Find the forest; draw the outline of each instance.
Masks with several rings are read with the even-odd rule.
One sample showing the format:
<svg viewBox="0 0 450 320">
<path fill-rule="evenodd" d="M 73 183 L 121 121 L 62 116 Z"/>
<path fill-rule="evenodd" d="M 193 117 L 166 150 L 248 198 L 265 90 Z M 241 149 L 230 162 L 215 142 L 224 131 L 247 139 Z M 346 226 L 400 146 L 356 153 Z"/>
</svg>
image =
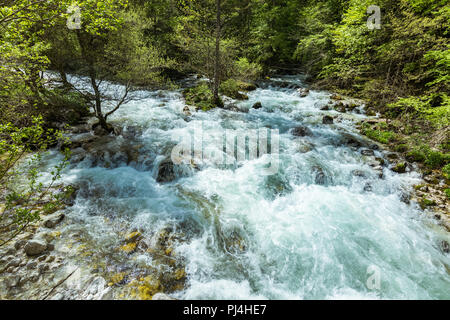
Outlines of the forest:
<svg viewBox="0 0 450 320">
<path fill-rule="evenodd" d="M 0 248 L 5 258 L 10 246 L 21 248 L 18 239 L 37 229 L 41 223 L 52 225 L 55 214 L 66 211 L 67 203 L 87 196 L 82 192 L 97 194 L 95 183 L 114 184 L 103 175 L 87 177 L 89 183 L 76 185 L 60 182 L 79 172 L 67 174 L 79 154 L 80 144 L 91 156 L 128 137 L 133 113 L 145 112 L 135 108 L 144 92 L 174 92 L 181 95 L 181 115 L 189 127 L 187 117 L 221 123 L 226 117 L 210 119 L 218 112 L 232 110 L 229 105 L 249 104 L 250 112 L 243 121 L 253 130 L 252 123 L 283 130 L 285 118 L 274 118 L 279 110 L 264 101 L 264 92 L 273 86 L 308 99 L 318 92 L 330 92 L 330 104 L 321 105 L 321 111 L 331 112 L 330 124 L 364 106 L 364 119 L 356 124 L 359 137 L 380 146 L 360 153 L 379 163 L 370 166 L 391 172 L 405 176 L 407 187 L 398 187 L 385 172 L 380 187 L 358 181 L 366 193 L 377 189 L 385 200 L 391 194 L 401 194 L 398 206 L 404 206 L 404 188 L 412 190 L 406 202 L 420 212 L 431 211 L 444 225 L 449 213 L 450 184 L 450 7 L 445 0 L 104 0 L 0 0 Z M 178 218 L 170 216 L 170 227 L 146 231 L 131 223 L 118 246 L 128 255 L 138 253 L 148 234 L 166 242 L 158 249 L 176 263 L 158 262 L 172 269 L 158 276 L 158 285 L 147 274 L 124 272 L 103 266 L 109 287 L 127 286 L 133 298 L 151 298 L 158 292 L 173 294 L 178 298 L 224 298 L 220 295 L 200 295 L 194 284 L 203 282 L 190 274 L 186 258 L 176 261 L 175 255 L 203 238 L 194 220 L 173 225 Z M 259 209 L 239 209 L 217 190 L 218 203 L 209 193 L 214 191 L 215 182 L 202 193 L 197 188 L 202 181 L 181 182 L 167 193 L 178 197 L 158 211 L 165 210 L 177 201 L 188 201 L 180 207 L 205 215 L 214 238 L 233 257 L 228 260 L 205 244 L 231 271 L 235 255 L 249 256 L 259 238 L 245 227 L 232 227 L 235 216 L 226 210 L 252 211 Z M 311 175 L 312 184 L 338 188 L 344 171 L 318 164 L 308 158 L 306 172 L 290 175 L 291 164 L 273 178 L 262 178 L 267 189 L 255 203 L 269 201 L 271 205 L 298 191 L 302 183 L 292 182 L 293 177 Z M 182 119 L 154 113 L 138 130 L 143 137 L 133 136 L 133 146 L 119 145 L 128 159 L 125 164 L 138 163 L 144 153 L 139 139 L 163 134 Z M 242 279 L 250 283 L 237 298 L 258 297 L 273 299 L 298 297 L 325 298 L 326 294 L 318 289 L 311 296 L 283 286 L 271 289 L 271 295 L 261 289 L 263 276 L 256 280 L 242 273 Z M 160 165 L 158 156 L 166 156 L 166 145 L 152 139 L 152 166 L 159 166 L 155 183 L 164 185 L 185 177 L 164 161 Z M 320 144 L 325 132 L 293 113 L 296 122 L 306 121 L 291 132 L 294 137 L 307 137 L 309 145 Z M 359 140 L 336 144 L 334 151 L 313 146 L 321 158 L 325 152 L 339 163 L 351 162 L 344 153 L 335 154 L 341 145 L 355 143 L 361 148 Z M 94 207 L 113 220 L 110 212 L 124 210 L 122 203 L 108 200 L 108 204 L 93 204 L 85 213 Z M 448 233 L 437 240 L 447 272 L 442 276 L 448 283 Z M 89 135 L 88 150 L 70 136 L 87 123 Z M 90 164 L 90 169 L 119 170 L 103 155 Z M 58 149 L 57 162 L 48 168 L 47 152 Z M 259 268 L 284 258 L 275 254 L 258 264 Z M 19 295 L 17 283 L 9 294 L 0 289 L 0 299 Z M 204 170 L 191 161 L 191 167 L 200 180 Z M 171 104 L 170 95 L 156 98 L 156 104 Z M 352 180 L 363 178 L 366 174 L 353 168 Z M 0 274 L 14 271 L 5 259 Z M 386 290 L 381 298 L 398 298 L 393 290 Z M 287 278 L 280 275 L 273 280 L 289 287 Z M 266 118 L 250 118 L 260 109 L 267 113 Z M 289 80 L 297 77 L 301 78 L 301 85 L 293 87 Z M 404 212 L 393 205 L 385 207 L 387 212 Z M 330 195 L 330 201 L 340 209 L 339 200 Z M 427 249 L 425 234 L 417 241 Z M 111 196 L 106 190 L 95 201 Z M 55 295 L 55 287 L 40 298 Z M 226 214 L 212 214 L 219 206 Z M 214 271 L 195 266 L 207 275 Z M 184 81 L 193 77 L 195 81 L 186 87 Z M 255 267 L 254 273 L 271 274 Z M 292 103 L 280 97 L 279 105 Z M 386 150 L 387 158 L 382 160 L 380 150 Z M 327 124 L 326 119 L 319 118 L 319 125 Z M 436 298 L 416 293 L 418 298 Z M 222 177 L 225 189 L 229 177 Z M 236 178 L 234 189 L 242 187 Z M 444 291 L 438 298 L 449 298 Z M 408 175 L 418 172 L 420 179 Z M 240 127 L 237 120 L 230 127 Z M 118 150 L 108 152 L 112 158 Z M 399 232 L 406 237 L 411 231 Z M 193 235 L 181 238 L 180 233 Z"/>
</svg>

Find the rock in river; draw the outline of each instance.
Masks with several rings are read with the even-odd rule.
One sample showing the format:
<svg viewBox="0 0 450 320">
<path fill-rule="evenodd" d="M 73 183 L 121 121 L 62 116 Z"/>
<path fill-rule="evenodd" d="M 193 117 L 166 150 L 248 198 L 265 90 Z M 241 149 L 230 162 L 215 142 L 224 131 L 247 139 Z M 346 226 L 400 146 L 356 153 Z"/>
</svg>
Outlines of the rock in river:
<svg viewBox="0 0 450 320">
<path fill-rule="evenodd" d="M 40 254 L 44 252 L 47 248 L 47 243 L 42 239 L 32 239 L 27 242 L 24 248 L 25 252 L 28 256 L 35 256 Z"/>
<path fill-rule="evenodd" d="M 308 128 L 304 126 L 300 126 L 295 128 L 291 130 L 293 136 L 300 137 L 311 136 L 312 134 L 311 130 Z"/>
<path fill-rule="evenodd" d="M 322 121 L 324 125 L 325 124 L 332 124 L 334 123 L 334 119 L 330 116 L 324 116 Z"/>
</svg>

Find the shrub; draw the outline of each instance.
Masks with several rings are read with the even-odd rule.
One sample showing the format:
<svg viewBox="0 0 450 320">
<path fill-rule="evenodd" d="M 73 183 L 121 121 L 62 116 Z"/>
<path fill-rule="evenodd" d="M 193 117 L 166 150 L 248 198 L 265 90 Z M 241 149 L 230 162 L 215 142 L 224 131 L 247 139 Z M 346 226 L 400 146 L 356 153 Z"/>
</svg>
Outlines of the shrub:
<svg viewBox="0 0 450 320">
<path fill-rule="evenodd" d="M 235 71 L 236 77 L 242 80 L 255 80 L 259 78 L 260 77 L 262 73 L 262 66 L 256 63 L 251 63 L 246 59 L 248 58 L 241 58 L 235 62 Z"/>
<path fill-rule="evenodd" d="M 450 189 L 445 189 L 444 192 L 446 194 L 447 198 L 449 198 L 450 200 Z"/>
<path fill-rule="evenodd" d="M 205 82 L 201 82 L 196 86 L 192 88 L 186 89 L 183 93 L 187 104 L 195 106 L 203 111 L 207 111 L 216 107 L 214 103 L 213 95 L 207 83 Z"/>
<path fill-rule="evenodd" d="M 446 164 L 448 165 L 444 166 L 443 171 L 442 169 L 444 176 L 448 179 L 450 179 L 450 164 Z"/>
<path fill-rule="evenodd" d="M 381 143 L 386 144 L 390 143 L 396 139 L 396 136 L 394 132 L 388 131 L 383 131 L 375 129 L 365 128 L 363 128 L 362 133 L 371 139 L 372 139 Z"/>
<path fill-rule="evenodd" d="M 220 90 L 221 93 L 231 98 L 241 100 L 245 100 L 249 98 L 245 94 L 240 93 L 241 88 L 240 83 L 237 81 L 233 79 L 229 79 L 221 83 Z"/>
</svg>

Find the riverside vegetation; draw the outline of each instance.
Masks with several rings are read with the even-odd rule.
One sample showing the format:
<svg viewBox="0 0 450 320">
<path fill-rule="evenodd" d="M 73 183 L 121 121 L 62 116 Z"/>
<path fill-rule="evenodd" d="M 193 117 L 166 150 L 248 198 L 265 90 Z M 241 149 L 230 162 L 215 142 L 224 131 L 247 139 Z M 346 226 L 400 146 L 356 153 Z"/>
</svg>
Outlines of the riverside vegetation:
<svg viewBox="0 0 450 320">
<path fill-rule="evenodd" d="M 311 98 L 320 104 L 318 125 L 339 125 L 349 118 L 372 143 L 343 135 L 335 147 L 357 148 L 379 179 L 386 176 L 385 169 L 404 176 L 419 170 L 422 178 L 415 182 L 414 193 L 401 192 L 402 202 L 415 203 L 448 227 L 450 188 L 450 100 L 449 93 L 450 47 L 449 38 L 450 8 L 444 0 L 381 0 L 376 3 L 381 9 L 381 29 L 370 30 L 367 26 L 369 0 L 239 0 L 105 0 L 80 0 L 75 3 L 80 10 L 79 28 L 69 29 L 66 23 L 75 17 L 69 0 L 18 0 L 0 2 L 0 198 L 0 271 L 5 277 L 0 298 L 28 297 L 25 290 L 39 298 L 170 298 L 162 293 L 175 295 L 189 287 L 189 262 L 178 251 L 193 243 L 199 227 L 183 221 L 182 226 L 162 225 L 148 233 L 120 215 L 121 205 L 99 209 L 116 212 L 120 218 L 108 213 L 101 219 L 117 236 L 106 245 L 115 253 L 108 255 L 98 248 L 97 238 L 78 227 L 84 218 L 67 215 L 77 198 L 85 199 L 87 190 L 97 192 L 99 199 L 107 195 L 92 186 L 72 182 L 62 176 L 72 165 L 89 160 L 91 166 L 117 170 L 117 162 L 157 171 L 155 179 L 160 184 L 172 182 L 181 176 L 167 159 L 142 159 L 143 154 L 161 146 L 164 157 L 169 146 L 156 139 L 151 147 L 142 142 L 150 123 L 163 132 L 170 126 L 166 121 L 190 121 L 203 112 L 220 124 L 222 118 L 214 118 L 219 110 L 242 113 L 249 117 L 231 123 L 232 128 L 258 121 L 266 126 L 285 129 L 283 120 L 269 116 L 290 111 L 296 122 L 312 115 L 295 115 L 296 107 Z M 127 112 L 143 99 L 141 92 L 160 92 L 155 101 L 164 111 L 182 99 L 181 114 L 163 119 L 160 113 L 138 127 Z M 243 230 L 222 225 L 217 217 L 212 219 L 219 245 L 234 257 L 253 251 Z M 179 186 L 170 192 L 195 207 L 208 220 L 212 212 L 228 212 L 217 200 Z M 295 148 L 300 153 L 316 152 L 329 137 L 306 121 L 289 131 L 297 139 L 307 139 Z M 292 181 L 280 174 L 265 182 L 271 200 L 293 193 Z M 334 186 L 341 177 L 331 177 L 330 168 L 312 163 L 310 170 L 312 184 Z M 130 267 L 131 262 L 108 264 L 115 261 L 139 259 L 145 253 L 154 263 Z M 68 289 L 61 294 L 57 291 L 69 281 L 82 283 L 85 287 Z M 93 263 L 86 270 L 76 264 L 88 256 Z M 445 254 L 450 250 L 447 240 L 439 240 L 439 250 Z M 360 168 L 350 175 L 362 180 L 368 175 Z M 325 90 L 333 92 L 324 104 L 319 93 Z M 368 193 L 376 187 L 364 181 L 363 190 Z M 254 110 L 264 112 L 264 118 L 251 118 Z M 189 290 L 178 298 L 196 296 Z M 63 242 L 61 234 L 74 240 Z M 192 164 L 193 170 L 201 171 L 198 164 Z M 238 264 L 229 268 L 243 271 Z M 123 158 L 113 160 L 112 153 Z M 61 150 L 61 157 L 52 153 Z M 272 100 L 264 101 L 266 93 Z M 172 94 L 179 91 L 181 98 Z"/>
</svg>

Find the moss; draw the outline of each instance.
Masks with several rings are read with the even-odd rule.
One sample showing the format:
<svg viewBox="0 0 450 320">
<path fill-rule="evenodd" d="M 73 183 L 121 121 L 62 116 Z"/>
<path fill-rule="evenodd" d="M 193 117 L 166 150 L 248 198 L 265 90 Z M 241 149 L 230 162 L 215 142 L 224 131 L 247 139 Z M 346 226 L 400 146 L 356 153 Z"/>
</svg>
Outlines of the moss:
<svg viewBox="0 0 450 320">
<path fill-rule="evenodd" d="M 442 170 L 443 174 L 446 179 L 450 179 L 450 164 L 447 164 Z"/>
<path fill-rule="evenodd" d="M 241 83 L 233 79 L 229 79 L 225 81 L 220 85 L 220 92 L 225 95 L 231 98 L 239 100 L 248 100 L 248 96 L 244 94 L 241 93 L 242 87 L 245 87 L 244 83 Z"/>
<path fill-rule="evenodd" d="M 371 139 L 384 144 L 388 144 L 396 139 L 396 135 L 394 132 L 388 131 L 384 131 L 376 129 L 364 128 L 363 127 L 362 132 L 362 133 Z"/>
<path fill-rule="evenodd" d="M 214 101 L 214 98 L 210 88 L 206 82 L 202 82 L 196 86 L 192 88 L 186 89 L 183 93 L 185 100 L 188 105 L 192 105 L 201 110 L 206 111 L 210 110 L 214 108 L 223 106 L 223 102 L 221 100 L 217 102 Z"/>
<path fill-rule="evenodd" d="M 433 150 L 429 150 L 426 155 L 426 159 L 424 163 L 429 167 L 435 169 L 440 168 L 450 162 L 450 154 L 448 153 L 445 154 L 438 151 Z"/>
<path fill-rule="evenodd" d="M 120 247 L 120 250 L 126 253 L 131 253 L 135 251 L 137 246 L 137 243 L 133 242 L 129 242 L 131 243 L 128 243 Z"/>
<path fill-rule="evenodd" d="M 397 173 L 405 173 L 406 171 L 406 163 L 399 163 L 391 170 Z"/>
<path fill-rule="evenodd" d="M 161 292 L 161 285 L 158 279 L 155 279 L 151 276 L 145 276 L 147 277 L 142 277 L 136 280 L 133 280 L 129 285 L 131 288 L 131 294 L 130 294 L 133 299 L 146 300 L 151 300 L 156 293 Z"/>
<path fill-rule="evenodd" d="M 185 278 L 186 277 L 186 273 L 184 269 L 185 268 L 181 268 L 176 270 L 174 275 L 176 280 L 181 280 Z"/>
<path fill-rule="evenodd" d="M 112 286 L 120 284 L 124 282 L 125 278 L 128 275 L 124 272 L 120 272 L 122 273 L 115 273 L 111 275 L 110 276 L 110 281 L 108 282 L 108 286 L 112 287 Z"/>
<path fill-rule="evenodd" d="M 400 144 L 395 147 L 394 148 L 395 151 L 400 152 L 406 152 L 408 149 L 408 145 L 406 144 Z"/>
<path fill-rule="evenodd" d="M 449 198 L 450 200 L 450 189 L 445 189 L 444 192 L 446 194 L 447 198 Z"/>
<path fill-rule="evenodd" d="M 125 237 L 125 241 L 128 243 L 135 242 L 141 239 L 142 238 L 142 234 L 138 231 L 136 231 L 129 234 Z"/>
<path fill-rule="evenodd" d="M 435 201 L 424 198 L 420 201 L 420 205 L 423 210 L 427 208 L 428 207 L 435 206 L 436 204 L 436 202 Z"/>
<path fill-rule="evenodd" d="M 423 151 L 417 150 L 413 150 L 407 154 L 406 159 L 411 162 L 416 162 L 421 163 L 425 161 L 426 160 L 426 156 Z"/>
</svg>

